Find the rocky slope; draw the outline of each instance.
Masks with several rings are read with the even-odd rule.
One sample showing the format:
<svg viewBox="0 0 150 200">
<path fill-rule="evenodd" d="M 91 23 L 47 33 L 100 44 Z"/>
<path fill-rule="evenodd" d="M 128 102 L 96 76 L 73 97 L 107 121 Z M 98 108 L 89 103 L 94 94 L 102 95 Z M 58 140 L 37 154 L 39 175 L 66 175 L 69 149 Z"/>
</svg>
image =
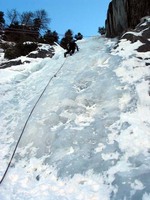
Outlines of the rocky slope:
<svg viewBox="0 0 150 200">
<path fill-rule="evenodd" d="M 4 51 L 1 47 L 0 50 L 0 69 L 3 68 L 3 69 L 9 67 L 19 65 L 26 63 L 29 63 L 36 58 L 44 58 L 48 57 L 52 58 L 54 56 L 55 52 L 54 48 L 52 48 L 54 47 L 48 44 L 45 44 L 39 43 L 38 46 L 35 51 L 30 52 L 28 55 L 24 56 L 9 60 L 4 58 Z M 4 41 L 0 41 L 0 46 L 1 44 Z M 4 43 L 8 44 L 7 42 Z M 23 58 L 25 59 L 22 59 Z"/>
<path fill-rule="evenodd" d="M 126 33 L 122 35 L 121 39 L 125 39 L 131 41 L 131 43 L 135 43 L 135 42 L 139 41 L 141 44 L 137 50 L 139 52 L 145 52 L 150 51 L 150 17 L 145 17 L 141 19 L 141 23 L 138 24 L 134 30 L 126 32 Z"/>
</svg>

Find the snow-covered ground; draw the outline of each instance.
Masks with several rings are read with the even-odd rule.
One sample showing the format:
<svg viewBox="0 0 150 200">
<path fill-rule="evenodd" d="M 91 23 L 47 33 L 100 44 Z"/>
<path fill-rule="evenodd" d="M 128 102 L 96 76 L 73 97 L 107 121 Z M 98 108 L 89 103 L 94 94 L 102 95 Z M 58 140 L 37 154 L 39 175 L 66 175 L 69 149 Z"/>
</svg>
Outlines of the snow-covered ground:
<svg viewBox="0 0 150 200">
<path fill-rule="evenodd" d="M 117 41 L 99 37 L 94 37 L 89 39 L 84 39 L 78 42 L 80 51 L 69 57 L 65 58 L 63 56 L 64 50 L 58 46 L 54 47 L 56 52 L 54 58 L 36 59 L 30 63 L 26 63 L 22 65 L 0 70 L 0 177 L 2 178 L 20 135 L 28 117 L 30 116 L 29 120 L 26 126 L 12 162 L 7 174 L 0 186 L 0 200 L 130 200 L 150 200 L 150 116 L 150 80 L 149 65 L 145 63 L 150 63 L 150 52 L 142 53 L 135 51 L 141 43 L 137 42 L 132 44 L 126 40 L 122 40 L 117 49 L 112 49 Z M 38 99 L 47 85 L 46 90 L 38 102 Z"/>
</svg>

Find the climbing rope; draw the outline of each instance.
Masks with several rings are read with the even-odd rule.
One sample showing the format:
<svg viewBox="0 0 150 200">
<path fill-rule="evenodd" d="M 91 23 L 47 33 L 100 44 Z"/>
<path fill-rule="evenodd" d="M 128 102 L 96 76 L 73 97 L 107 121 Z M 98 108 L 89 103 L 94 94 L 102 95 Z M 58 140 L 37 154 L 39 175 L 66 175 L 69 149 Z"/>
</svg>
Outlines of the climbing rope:
<svg viewBox="0 0 150 200">
<path fill-rule="evenodd" d="M 63 67 L 66 61 L 66 58 L 63 63 L 57 71 L 49 80 L 47 84 L 37 100 L 30 113 L 29 114 L 29 115 L 24 125 L 20 135 L 17 142 L 11 157 L 6 169 L 5 170 L 5 171 L 0 181 L 0 183 L 1 185 L 9 169 L 15 154 L 19 144 L 24 132 L 28 122 L 33 112 L 41 98 L 49 85 L 54 77 L 56 77 L 59 72 Z"/>
</svg>

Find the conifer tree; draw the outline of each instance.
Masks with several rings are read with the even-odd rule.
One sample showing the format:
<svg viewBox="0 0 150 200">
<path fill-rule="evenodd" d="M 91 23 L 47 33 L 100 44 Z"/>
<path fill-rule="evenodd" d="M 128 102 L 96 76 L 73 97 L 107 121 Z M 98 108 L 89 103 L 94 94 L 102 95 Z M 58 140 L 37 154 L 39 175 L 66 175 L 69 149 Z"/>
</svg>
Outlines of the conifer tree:
<svg viewBox="0 0 150 200">
<path fill-rule="evenodd" d="M 73 39 L 73 33 L 71 29 L 68 29 L 65 33 L 65 35 L 62 39 L 60 43 L 61 46 L 65 49 L 69 48 L 68 47 L 69 42 Z"/>
<path fill-rule="evenodd" d="M 52 32 L 51 30 L 47 30 L 44 36 L 42 37 L 44 37 L 44 41 L 49 44 L 52 45 L 56 42 L 57 44 L 58 42 L 58 38 L 59 40 L 58 33 L 55 31 Z"/>
<path fill-rule="evenodd" d="M 77 35 L 76 33 L 75 37 L 74 35 L 75 39 L 80 40 L 84 37 L 83 36 L 79 31 Z"/>
<path fill-rule="evenodd" d="M 104 35 L 106 33 L 106 29 L 103 27 L 99 27 L 98 29 L 98 33 L 101 33 L 99 34 Z"/>
</svg>

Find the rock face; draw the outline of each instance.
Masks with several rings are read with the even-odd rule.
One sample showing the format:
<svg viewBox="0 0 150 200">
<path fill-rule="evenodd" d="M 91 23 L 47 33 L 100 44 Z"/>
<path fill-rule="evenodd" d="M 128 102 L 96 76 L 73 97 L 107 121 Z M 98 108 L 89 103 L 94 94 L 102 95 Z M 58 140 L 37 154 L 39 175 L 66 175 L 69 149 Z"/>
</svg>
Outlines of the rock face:
<svg viewBox="0 0 150 200">
<path fill-rule="evenodd" d="M 106 36 L 109 37 L 113 37 L 120 36 L 121 34 L 129 29 L 135 28 L 135 26 L 139 23 L 141 18 L 146 16 L 150 16 L 150 1 L 148 0 L 112 0 L 109 5 L 107 15 L 106 24 L 105 22 L 106 32 Z"/>
</svg>

